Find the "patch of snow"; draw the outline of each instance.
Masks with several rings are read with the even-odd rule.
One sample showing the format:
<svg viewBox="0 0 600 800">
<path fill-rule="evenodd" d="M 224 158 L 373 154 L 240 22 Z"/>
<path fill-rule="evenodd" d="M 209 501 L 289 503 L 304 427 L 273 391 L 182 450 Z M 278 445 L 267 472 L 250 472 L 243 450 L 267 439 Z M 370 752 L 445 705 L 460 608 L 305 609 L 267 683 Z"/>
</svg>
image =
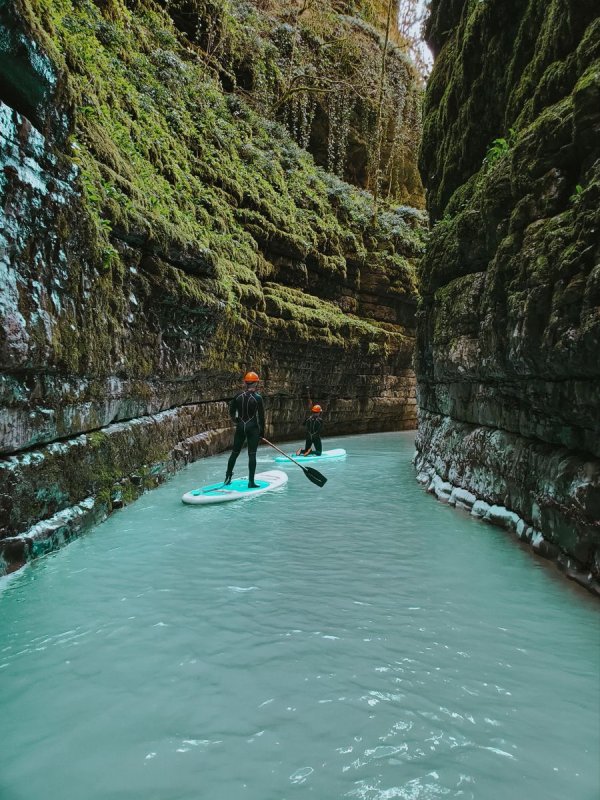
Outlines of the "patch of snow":
<svg viewBox="0 0 600 800">
<path fill-rule="evenodd" d="M 497 525 L 510 530 L 515 530 L 520 519 L 519 515 L 514 512 L 510 511 L 503 506 L 495 505 L 491 505 L 484 517 L 485 521 L 495 525 Z"/>
<path fill-rule="evenodd" d="M 472 508 L 477 499 L 475 495 L 467 490 L 455 486 L 452 491 L 449 501 L 451 505 L 468 509 Z"/>
<path fill-rule="evenodd" d="M 537 530 L 533 530 L 531 540 L 531 544 L 534 549 L 538 549 L 544 540 L 544 538 L 541 532 Z"/>
<path fill-rule="evenodd" d="M 471 512 L 472 516 L 480 518 L 484 518 L 488 511 L 490 507 L 490 505 L 484 501 L 478 499 L 473 505 Z"/>
<path fill-rule="evenodd" d="M 448 502 L 453 488 L 451 483 L 442 480 L 438 475 L 435 475 L 432 480 L 430 486 L 428 487 L 428 491 L 435 494 L 438 500 L 444 502 Z"/>
</svg>

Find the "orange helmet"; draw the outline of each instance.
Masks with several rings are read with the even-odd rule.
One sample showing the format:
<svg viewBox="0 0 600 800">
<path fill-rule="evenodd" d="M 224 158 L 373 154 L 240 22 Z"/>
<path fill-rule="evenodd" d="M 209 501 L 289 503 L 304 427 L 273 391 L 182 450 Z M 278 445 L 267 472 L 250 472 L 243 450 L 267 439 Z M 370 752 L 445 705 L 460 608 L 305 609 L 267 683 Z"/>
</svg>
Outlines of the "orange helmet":
<svg viewBox="0 0 600 800">
<path fill-rule="evenodd" d="M 321 406 L 317 404 L 316 404 L 312 406 L 311 411 L 315 413 L 320 413 L 322 410 Z"/>
<path fill-rule="evenodd" d="M 256 372 L 250 371 L 244 376 L 244 382 L 249 383 L 254 383 L 259 381 L 260 380 L 258 375 Z"/>
</svg>

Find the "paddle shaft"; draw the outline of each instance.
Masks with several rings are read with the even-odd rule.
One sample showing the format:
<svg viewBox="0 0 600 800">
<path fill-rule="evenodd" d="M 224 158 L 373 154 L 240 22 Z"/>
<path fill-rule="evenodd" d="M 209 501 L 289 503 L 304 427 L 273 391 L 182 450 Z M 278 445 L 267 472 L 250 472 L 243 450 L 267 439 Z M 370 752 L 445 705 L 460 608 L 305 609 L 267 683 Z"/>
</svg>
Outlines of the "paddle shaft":
<svg viewBox="0 0 600 800">
<path fill-rule="evenodd" d="M 315 469 L 310 467 L 305 467 L 294 459 L 267 440 L 262 436 L 263 441 L 296 465 L 300 467 L 308 479 L 314 484 L 322 488 L 327 481 L 327 478 Z"/>
<path fill-rule="evenodd" d="M 262 436 L 262 440 L 267 444 L 294 463 L 306 472 L 306 468 L 301 464 L 282 450 Z"/>
</svg>

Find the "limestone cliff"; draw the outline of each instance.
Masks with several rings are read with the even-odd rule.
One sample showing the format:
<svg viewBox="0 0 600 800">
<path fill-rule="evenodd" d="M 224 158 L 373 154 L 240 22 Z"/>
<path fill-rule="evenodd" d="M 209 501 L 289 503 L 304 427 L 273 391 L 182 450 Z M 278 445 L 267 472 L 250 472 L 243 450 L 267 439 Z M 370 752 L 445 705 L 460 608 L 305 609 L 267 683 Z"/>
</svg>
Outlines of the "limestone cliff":
<svg viewBox="0 0 600 800">
<path fill-rule="evenodd" d="M 470 506 L 480 497 L 479 513 L 513 527 L 540 552 L 554 558 L 583 584 L 592 585 L 600 573 L 600 265 L 599 261 L 600 139 L 600 21 L 596 4 L 587 0 L 530 0 L 523 2 L 432 0 L 428 35 L 437 57 L 426 98 L 421 166 L 434 228 L 422 268 L 422 303 L 418 316 L 417 368 L 420 415 L 417 462 L 422 479 L 441 496 L 452 497 L 453 488 L 468 492 Z"/>
<path fill-rule="evenodd" d="M 289 82 L 285 58 L 274 47 L 282 21 L 270 4 L 92 0 L 23 0 L 0 4 L 0 215 L 0 454 L 0 554 L 12 565 L 71 536 L 79 527 L 161 480 L 178 463 L 228 446 L 231 434 L 225 406 L 247 367 L 259 371 L 268 400 L 268 432 L 279 437 L 299 435 L 307 385 L 325 407 L 328 433 L 407 428 L 415 423 L 414 377 L 411 366 L 416 300 L 415 262 L 422 249 L 423 214 L 411 207 L 381 206 L 375 218 L 371 194 L 316 166 L 314 158 L 294 141 L 275 107 L 266 108 L 258 75 Z M 349 22 L 332 7 L 326 22 L 335 41 L 337 18 L 344 31 L 356 26 L 377 47 L 357 45 L 350 54 L 349 75 L 355 75 L 361 58 L 381 56 L 380 46 L 366 19 Z M 409 172 L 388 186 L 391 199 L 411 194 Z M 311 44 L 315 53 L 333 46 L 312 20 Z M 308 33 L 300 32 L 303 68 L 310 72 Z M 250 40 L 257 40 L 252 62 Z"/>
</svg>

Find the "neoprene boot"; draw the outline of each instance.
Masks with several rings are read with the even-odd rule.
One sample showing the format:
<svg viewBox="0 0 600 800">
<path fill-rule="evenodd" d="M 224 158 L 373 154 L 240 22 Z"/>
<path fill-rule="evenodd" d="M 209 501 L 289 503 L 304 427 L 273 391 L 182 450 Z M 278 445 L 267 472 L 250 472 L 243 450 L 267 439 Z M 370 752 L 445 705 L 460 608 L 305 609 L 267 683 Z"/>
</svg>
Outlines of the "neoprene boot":
<svg viewBox="0 0 600 800">
<path fill-rule="evenodd" d="M 226 473 L 225 479 L 224 481 L 224 485 L 230 485 L 232 480 L 232 477 L 233 473 Z"/>
</svg>

